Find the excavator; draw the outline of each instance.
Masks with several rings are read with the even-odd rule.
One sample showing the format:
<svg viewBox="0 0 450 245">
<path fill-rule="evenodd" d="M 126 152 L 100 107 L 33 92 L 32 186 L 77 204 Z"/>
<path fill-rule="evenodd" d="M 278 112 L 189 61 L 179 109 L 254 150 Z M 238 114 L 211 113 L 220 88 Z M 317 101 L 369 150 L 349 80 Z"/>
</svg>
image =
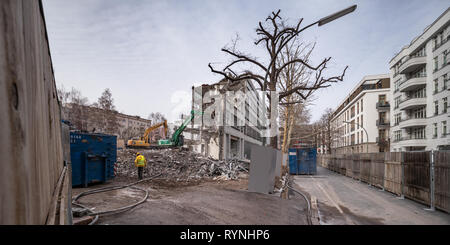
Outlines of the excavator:
<svg viewBox="0 0 450 245">
<path fill-rule="evenodd" d="M 185 120 L 181 126 L 176 130 L 170 139 L 166 139 L 160 140 L 158 142 L 158 146 L 163 147 L 176 147 L 183 146 L 184 142 L 184 138 L 182 134 L 182 133 L 186 127 L 193 119 L 196 114 L 203 114 L 203 112 L 195 112 L 193 109 L 191 112 L 191 116 Z"/>
<path fill-rule="evenodd" d="M 166 120 L 162 122 L 154 125 L 146 129 L 146 130 L 143 136 L 138 139 L 132 139 L 128 140 L 127 144 L 127 148 L 151 148 L 152 145 L 151 145 L 149 137 L 149 133 L 158 128 L 162 126 L 164 126 L 165 137 L 167 137 L 167 132 L 168 128 L 167 124 L 167 120 Z"/>
</svg>

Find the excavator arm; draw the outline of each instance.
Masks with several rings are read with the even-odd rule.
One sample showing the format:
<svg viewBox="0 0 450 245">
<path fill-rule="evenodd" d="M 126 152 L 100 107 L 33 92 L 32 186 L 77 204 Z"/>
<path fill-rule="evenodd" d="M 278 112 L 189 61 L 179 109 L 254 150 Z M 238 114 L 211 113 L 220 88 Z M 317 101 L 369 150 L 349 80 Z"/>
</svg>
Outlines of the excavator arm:
<svg viewBox="0 0 450 245">
<path fill-rule="evenodd" d="M 183 124 L 176 130 L 171 139 L 171 143 L 172 141 L 174 145 L 179 145 L 180 137 L 180 136 L 188 124 L 192 121 L 196 114 L 203 114 L 203 112 L 195 112 L 193 109 L 191 112 L 191 116 L 185 120 Z"/>
<path fill-rule="evenodd" d="M 164 125 L 165 138 L 167 136 L 167 132 L 168 128 L 167 124 L 167 120 L 166 120 L 162 122 L 154 125 L 146 129 L 146 130 L 142 138 L 141 139 L 145 141 L 143 142 L 149 143 L 149 133 L 158 128 Z"/>
</svg>

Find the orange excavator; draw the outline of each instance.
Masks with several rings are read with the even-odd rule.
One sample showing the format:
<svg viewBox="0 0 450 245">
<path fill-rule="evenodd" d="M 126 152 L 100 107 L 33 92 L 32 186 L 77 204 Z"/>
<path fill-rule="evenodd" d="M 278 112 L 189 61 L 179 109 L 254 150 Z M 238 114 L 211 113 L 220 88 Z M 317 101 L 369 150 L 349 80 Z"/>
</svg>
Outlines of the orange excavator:
<svg viewBox="0 0 450 245">
<path fill-rule="evenodd" d="M 128 140 L 127 144 L 127 148 L 149 148 L 152 146 L 150 141 L 149 134 L 154 130 L 162 126 L 164 126 L 164 138 L 167 137 L 167 132 L 168 128 L 167 124 L 167 120 L 166 120 L 162 122 L 154 125 L 146 129 L 146 130 L 143 136 L 137 139 L 132 139 Z"/>
</svg>

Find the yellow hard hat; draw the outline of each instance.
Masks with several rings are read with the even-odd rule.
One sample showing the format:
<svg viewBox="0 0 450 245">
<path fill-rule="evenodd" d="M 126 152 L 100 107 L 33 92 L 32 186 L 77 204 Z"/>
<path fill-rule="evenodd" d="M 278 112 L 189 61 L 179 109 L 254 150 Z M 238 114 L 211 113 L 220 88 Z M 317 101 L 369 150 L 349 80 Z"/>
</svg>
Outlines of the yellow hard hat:
<svg viewBox="0 0 450 245">
<path fill-rule="evenodd" d="M 141 155 L 141 153 L 137 152 L 136 155 Z"/>
</svg>

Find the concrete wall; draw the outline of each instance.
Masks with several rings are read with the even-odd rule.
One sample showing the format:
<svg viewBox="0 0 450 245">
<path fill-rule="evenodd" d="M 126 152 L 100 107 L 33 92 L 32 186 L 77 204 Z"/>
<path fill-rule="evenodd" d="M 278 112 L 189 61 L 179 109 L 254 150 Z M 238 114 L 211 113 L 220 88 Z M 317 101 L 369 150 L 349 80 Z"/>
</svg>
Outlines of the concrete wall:
<svg viewBox="0 0 450 245">
<path fill-rule="evenodd" d="M 52 199 L 55 190 L 64 168 L 61 135 L 61 112 L 57 94 L 41 2 L 24 0 L 1 0 L 0 5 L 0 149 L 0 224 L 45 224 L 52 205 Z"/>
</svg>

